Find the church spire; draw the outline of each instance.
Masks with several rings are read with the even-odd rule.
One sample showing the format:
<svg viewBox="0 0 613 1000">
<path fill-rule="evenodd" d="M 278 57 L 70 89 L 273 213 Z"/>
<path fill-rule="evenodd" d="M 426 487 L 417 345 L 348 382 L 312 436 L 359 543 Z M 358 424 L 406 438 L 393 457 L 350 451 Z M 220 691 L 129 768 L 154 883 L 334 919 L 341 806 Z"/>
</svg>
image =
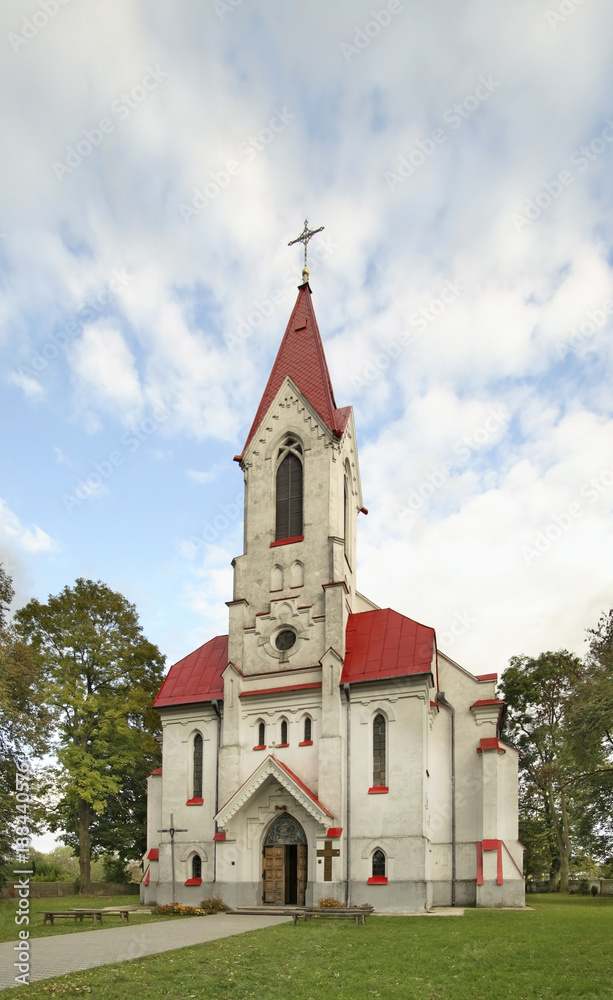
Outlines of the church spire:
<svg viewBox="0 0 613 1000">
<path fill-rule="evenodd" d="M 298 296 L 265 389 L 243 450 L 243 454 L 259 427 L 285 378 L 289 377 L 301 393 L 314 409 L 335 437 L 341 437 L 345 429 L 351 407 L 337 408 L 320 334 L 311 299 L 311 290 L 307 280 L 299 287 Z"/>
</svg>

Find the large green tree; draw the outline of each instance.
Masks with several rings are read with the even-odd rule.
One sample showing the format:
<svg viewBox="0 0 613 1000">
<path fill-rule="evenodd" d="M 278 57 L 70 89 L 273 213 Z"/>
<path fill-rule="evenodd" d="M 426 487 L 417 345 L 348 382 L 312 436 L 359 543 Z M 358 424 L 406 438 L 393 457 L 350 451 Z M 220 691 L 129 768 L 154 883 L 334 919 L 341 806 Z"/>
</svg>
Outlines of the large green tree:
<svg viewBox="0 0 613 1000">
<path fill-rule="evenodd" d="M 144 637 L 134 605 L 102 583 L 79 578 L 73 588 L 65 587 L 58 596 L 49 596 L 46 605 L 34 599 L 14 615 L 20 634 L 42 661 L 41 696 L 53 715 L 58 760 L 57 779 L 61 796 L 55 825 L 63 820 L 70 840 L 71 829 L 76 836 L 80 867 L 81 893 L 90 892 L 92 847 L 100 846 L 91 832 L 106 813 L 116 819 L 115 834 L 118 843 L 131 838 L 136 846 L 140 831 L 128 824 L 135 818 L 128 809 L 122 813 L 122 796 L 133 796 L 128 775 L 142 772 L 157 759 L 158 748 L 152 734 L 160 727 L 159 717 L 150 706 L 163 678 L 164 660 L 158 648 Z M 113 833 L 107 826 L 107 839 L 112 841 Z"/>
<path fill-rule="evenodd" d="M 12 579 L 0 564 L 0 885 L 10 876 L 9 861 L 15 837 L 15 828 L 19 815 L 16 810 L 15 792 L 16 786 L 16 761 L 30 761 L 43 753 L 48 738 L 49 714 L 40 697 L 41 663 L 35 652 L 20 639 L 10 620 L 9 609 L 14 596 Z M 36 822 L 39 812 L 35 796 L 26 807 L 27 817 Z"/>
<path fill-rule="evenodd" d="M 567 717 L 577 689 L 584 675 L 584 669 L 580 659 L 566 651 L 545 652 L 536 658 L 521 656 L 513 657 L 501 680 L 501 689 L 508 708 L 504 735 L 520 749 L 520 792 L 524 835 L 530 829 L 539 833 L 540 840 L 530 845 L 535 858 L 548 859 L 551 866 L 554 886 L 567 892 L 573 846 L 573 829 L 586 804 L 586 776 L 598 768 L 598 760 L 592 756 L 579 760 L 570 733 Z"/>
</svg>

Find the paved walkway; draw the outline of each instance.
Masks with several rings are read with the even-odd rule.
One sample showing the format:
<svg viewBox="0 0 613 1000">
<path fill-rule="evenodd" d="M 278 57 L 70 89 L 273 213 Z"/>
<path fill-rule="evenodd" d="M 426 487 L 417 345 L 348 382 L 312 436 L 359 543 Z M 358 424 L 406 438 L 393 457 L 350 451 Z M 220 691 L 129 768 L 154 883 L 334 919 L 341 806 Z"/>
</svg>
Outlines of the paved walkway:
<svg viewBox="0 0 613 1000">
<path fill-rule="evenodd" d="M 140 925 L 94 930 L 40 938 L 30 938 L 30 982 L 42 980 L 107 964 L 126 961 L 157 953 L 173 950 L 286 922 L 292 918 L 281 916 L 254 916 L 220 914 L 211 916 L 187 918 Z M 18 953 L 13 950 L 15 942 L 0 944 L 0 990 L 20 985 L 13 979 L 19 972 L 12 964 L 18 960 Z"/>
</svg>

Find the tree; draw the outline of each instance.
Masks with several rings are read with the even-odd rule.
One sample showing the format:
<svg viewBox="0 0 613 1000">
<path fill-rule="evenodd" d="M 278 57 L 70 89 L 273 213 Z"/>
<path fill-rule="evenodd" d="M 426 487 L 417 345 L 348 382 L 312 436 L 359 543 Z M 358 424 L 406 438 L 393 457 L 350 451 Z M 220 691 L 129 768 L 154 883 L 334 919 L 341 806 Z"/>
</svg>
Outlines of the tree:
<svg viewBox="0 0 613 1000">
<path fill-rule="evenodd" d="M 78 842 L 81 893 L 89 893 L 91 877 L 92 827 L 113 801 L 121 801 L 131 767 L 142 767 L 145 760 L 155 762 L 158 749 L 152 733 L 160 728 L 159 715 L 150 707 L 163 678 L 164 660 L 158 648 L 144 637 L 134 605 L 102 583 L 79 578 L 73 588 L 65 587 L 58 596 L 50 595 L 45 605 L 34 599 L 15 615 L 20 634 L 41 659 L 43 671 L 41 692 L 53 716 L 57 745 L 57 778 L 61 796 L 58 815 L 71 817 Z"/>
<path fill-rule="evenodd" d="M 16 761 L 42 755 L 45 748 L 49 725 L 49 713 L 37 695 L 41 676 L 41 664 L 34 651 L 21 640 L 9 620 L 9 610 L 14 594 L 12 580 L 0 564 L 0 885 L 6 881 L 10 873 L 9 862 L 17 817 L 15 798 L 16 778 Z M 26 811 L 30 819 L 36 821 L 38 813 L 38 804 L 33 796 Z"/>
<path fill-rule="evenodd" d="M 551 858 L 554 886 L 567 892 L 573 844 L 570 829 L 585 805 L 585 779 L 598 765 L 593 755 L 581 761 L 577 759 L 566 716 L 584 672 L 580 659 L 566 651 L 545 652 L 536 658 L 521 656 L 513 657 L 501 680 L 503 696 L 509 708 L 504 733 L 520 750 L 521 797 L 532 803 L 532 817 L 540 815 L 542 829 L 551 831 L 557 852 L 557 858 Z M 546 838 L 540 843 L 541 853 L 547 842 Z"/>
</svg>

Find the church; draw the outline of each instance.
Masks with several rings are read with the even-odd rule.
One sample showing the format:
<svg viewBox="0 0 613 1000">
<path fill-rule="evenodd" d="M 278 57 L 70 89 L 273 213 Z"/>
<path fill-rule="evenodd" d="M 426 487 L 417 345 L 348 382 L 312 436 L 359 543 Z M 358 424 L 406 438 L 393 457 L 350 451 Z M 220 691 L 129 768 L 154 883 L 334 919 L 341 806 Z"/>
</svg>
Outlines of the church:
<svg viewBox="0 0 613 1000">
<path fill-rule="evenodd" d="M 435 629 L 372 602 L 356 589 L 356 540 L 358 520 L 364 515 L 353 408 L 337 407 L 315 314 L 306 261 L 302 285 L 242 453 L 234 457 L 244 475 L 244 552 L 233 560 L 234 578 L 227 635 L 216 636 L 172 666 L 154 702 L 163 723 L 162 766 L 148 778 L 148 841 L 140 899 L 146 905 L 176 901 L 195 906 L 204 898 L 220 897 L 228 907 L 313 906 L 330 896 L 347 905 L 371 904 L 379 912 L 408 913 L 444 906 L 523 907 L 522 845 L 518 840 L 517 751 L 499 738 L 505 706 L 496 695 L 496 672 L 476 676 L 437 649 Z"/>
</svg>

